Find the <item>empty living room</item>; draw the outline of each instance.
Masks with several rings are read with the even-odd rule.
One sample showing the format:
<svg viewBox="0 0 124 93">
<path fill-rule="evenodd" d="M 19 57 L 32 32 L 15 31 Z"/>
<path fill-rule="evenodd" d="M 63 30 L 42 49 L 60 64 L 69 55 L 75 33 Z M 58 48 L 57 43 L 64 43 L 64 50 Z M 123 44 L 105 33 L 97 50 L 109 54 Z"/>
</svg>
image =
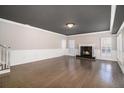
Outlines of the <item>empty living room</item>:
<svg viewBox="0 0 124 93">
<path fill-rule="evenodd" d="M 0 5 L 0 88 L 124 88 L 124 5 L 20 5 Z"/>
</svg>

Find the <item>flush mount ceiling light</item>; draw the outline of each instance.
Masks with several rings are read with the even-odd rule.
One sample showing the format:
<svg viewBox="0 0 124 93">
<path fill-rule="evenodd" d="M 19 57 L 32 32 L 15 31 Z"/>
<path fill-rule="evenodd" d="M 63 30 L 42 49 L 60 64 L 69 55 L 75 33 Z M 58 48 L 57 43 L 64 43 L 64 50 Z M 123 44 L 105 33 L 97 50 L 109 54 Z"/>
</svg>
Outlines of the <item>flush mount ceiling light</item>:
<svg viewBox="0 0 124 93">
<path fill-rule="evenodd" d="M 68 23 L 65 25 L 69 28 L 73 28 L 75 24 L 73 23 Z"/>
</svg>

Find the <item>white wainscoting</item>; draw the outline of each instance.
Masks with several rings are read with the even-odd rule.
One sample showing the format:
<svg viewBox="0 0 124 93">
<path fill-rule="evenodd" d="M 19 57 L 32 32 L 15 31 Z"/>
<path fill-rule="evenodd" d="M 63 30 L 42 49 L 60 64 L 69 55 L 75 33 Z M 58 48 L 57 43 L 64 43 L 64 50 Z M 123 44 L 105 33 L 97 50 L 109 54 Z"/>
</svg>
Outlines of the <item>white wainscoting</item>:
<svg viewBox="0 0 124 93">
<path fill-rule="evenodd" d="M 118 60 L 119 67 L 120 65 L 121 70 L 123 73 L 124 75 L 124 57 L 123 55 L 123 60 L 121 62 L 120 59 L 116 59 Z M 123 54 L 124 56 L 124 51 Z"/>
<path fill-rule="evenodd" d="M 124 38 L 123 40 L 124 36 L 124 22 L 123 22 L 117 34 L 117 57 L 118 63 L 123 73 L 124 73 L 124 49 L 123 51 L 124 44 L 124 40 L 123 42 Z"/>
<path fill-rule="evenodd" d="M 36 61 L 40 60 L 44 60 L 45 59 L 57 57 L 65 55 L 68 55 L 68 49 L 37 49 L 35 50 L 11 50 L 10 56 L 10 60 L 11 66 L 16 65 L 23 64 Z"/>
<path fill-rule="evenodd" d="M 95 49 L 95 55 L 96 59 L 106 60 L 117 61 L 117 51 L 116 50 L 112 50 L 111 56 L 102 56 L 101 54 L 101 50 L 99 49 Z"/>
<path fill-rule="evenodd" d="M 111 56 L 107 57 L 102 56 L 101 54 L 101 50 L 99 49 L 95 49 L 94 47 L 93 53 L 93 57 L 95 57 L 97 59 L 106 60 L 117 61 L 117 51 L 116 50 L 112 50 Z M 80 50 L 78 49 L 74 49 L 76 50 L 72 50 L 77 54 L 75 55 L 80 55 Z M 74 54 L 71 54 L 69 51 L 69 55 L 72 55 Z"/>
<path fill-rule="evenodd" d="M 10 69 L 8 69 L 0 71 L 0 74 L 3 74 L 11 72 L 10 71 Z"/>
<path fill-rule="evenodd" d="M 53 58 L 65 55 L 67 55 L 76 56 L 72 54 L 69 52 L 69 49 L 37 49 L 35 50 L 11 50 L 10 56 L 10 60 L 11 66 L 16 65 L 28 63 L 32 62 L 46 59 Z M 112 56 L 109 58 L 104 58 L 100 56 L 100 50 L 95 50 L 95 54 L 94 54 L 96 58 L 96 59 L 109 60 L 117 61 L 116 56 L 116 51 L 112 51 Z M 76 54 L 77 48 L 75 51 L 76 55 L 78 52 Z"/>
</svg>

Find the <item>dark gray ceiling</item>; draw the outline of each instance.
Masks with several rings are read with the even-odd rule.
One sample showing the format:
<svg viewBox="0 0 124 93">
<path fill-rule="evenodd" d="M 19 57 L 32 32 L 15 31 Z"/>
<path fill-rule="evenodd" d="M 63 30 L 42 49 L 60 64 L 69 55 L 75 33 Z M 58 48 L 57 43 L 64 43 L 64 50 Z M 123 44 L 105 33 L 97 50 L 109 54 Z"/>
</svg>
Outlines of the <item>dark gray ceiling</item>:
<svg viewBox="0 0 124 93">
<path fill-rule="evenodd" d="M 112 33 L 115 34 L 117 33 L 120 27 L 124 20 L 124 5 L 118 5 L 116 8 L 115 20 L 114 21 Z"/>
<path fill-rule="evenodd" d="M 78 6 L 72 5 L 63 6 L 61 5 L 55 6 L 50 5 L 44 6 L 43 5 L 37 6 L 26 6 L 22 5 L 24 6 L 0 6 L 0 17 L 3 18 L 14 21 L 19 22 L 25 24 L 29 24 L 29 25 L 37 27 L 55 32 L 67 35 L 72 35 L 77 34 L 94 32 L 101 31 L 105 31 L 110 29 L 110 20 L 111 10 L 111 6 L 106 5 L 102 5 L 96 6 L 98 5 L 82 5 Z M 66 23 L 74 23 L 76 24 L 74 28 L 70 29 L 67 29 L 65 26 Z"/>
</svg>

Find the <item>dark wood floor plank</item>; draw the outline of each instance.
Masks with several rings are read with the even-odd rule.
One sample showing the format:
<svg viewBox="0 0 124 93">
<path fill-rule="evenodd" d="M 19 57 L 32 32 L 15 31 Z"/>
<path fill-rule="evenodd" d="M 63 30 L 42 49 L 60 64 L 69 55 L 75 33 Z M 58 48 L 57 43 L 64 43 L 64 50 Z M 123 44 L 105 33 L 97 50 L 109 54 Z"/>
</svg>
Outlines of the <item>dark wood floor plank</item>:
<svg viewBox="0 0 124 93">
<path fill-rule="evenodd" d="M 116 62 L 100 60 L 93 60 L 80 58 L 65 56 L 60 57 L 51 59 L 44 60 L 21 65 L 11 67 L 11 71 L 9 74 L 5 74 L 1 76 L 0 77 L 0 87 L 4 87 L 2 88 L 9 87 L 13 88 L 17 87 L 22 88 L 28 87 L 26 88 L 32 88 L 36 87 L 41 88 L 82 88 L 86 87 L 91 88 L 100 87 L 104 88 L 109 87 L 122 87 L 123 89 L 124 85 L 124 76 L 121 71 L 117 63 Z"/>
</svg>

